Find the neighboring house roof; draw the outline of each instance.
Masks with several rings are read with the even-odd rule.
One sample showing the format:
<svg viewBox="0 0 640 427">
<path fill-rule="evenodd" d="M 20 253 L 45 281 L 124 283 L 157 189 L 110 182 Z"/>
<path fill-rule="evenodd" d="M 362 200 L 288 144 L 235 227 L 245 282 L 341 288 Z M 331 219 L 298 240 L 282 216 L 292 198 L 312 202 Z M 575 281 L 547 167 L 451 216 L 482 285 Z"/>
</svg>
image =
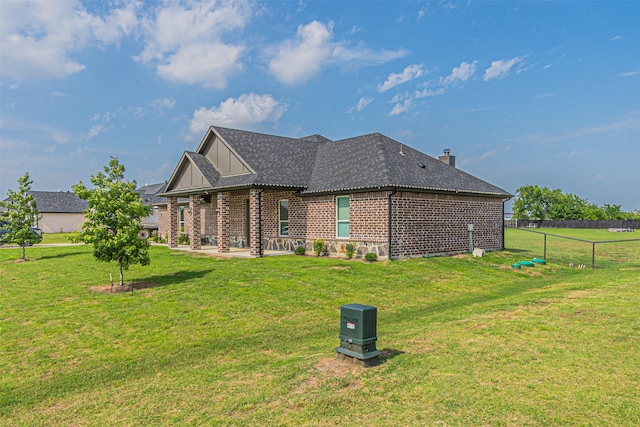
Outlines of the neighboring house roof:
<svg viewBox="0 0 640 427">
<path fill-rule="evenodd" d="M 34 197 L 36 204 L 39 213 L 82 213 L 88 206 L 88 202 L 81 199 L 72 192 L 66 192 L 32 191 L 27 192 Z"/>
<path fill-rule="evenodd" d="M 164 190 L 167 183 L 163 182 L 161 183 L 147 185 L 140 187 L 135 191 L 139 193 L 143 203 L 143 205 L 149 205 L 162 204 L 166 203 L 166 198 L 158 195 L 160 193 Z"/>
<path fill-rule="evenodd" d="M 301 195 L 389 189 L 473 194 L 505 198 L 513 197 L 508 192 L 464 172 L 379 133 L 366 135 L 335 141 L 316 135 L 298 139 L 211 126 L 195 152 L 185 152 L 162 194 L 168 196 L 177 196 L 197 192 L 212 192 L 228 189 L 252 187 L 285 187 L 299 190 Z M 216 159 L 221 160 L 211 150 L 224 154 L 224 159 L 234 158 L 236 173 L 221 173 L 214 165 Z M 197 184 L 191 185 L 184 178 L 186 170 Z"/>
</svg>

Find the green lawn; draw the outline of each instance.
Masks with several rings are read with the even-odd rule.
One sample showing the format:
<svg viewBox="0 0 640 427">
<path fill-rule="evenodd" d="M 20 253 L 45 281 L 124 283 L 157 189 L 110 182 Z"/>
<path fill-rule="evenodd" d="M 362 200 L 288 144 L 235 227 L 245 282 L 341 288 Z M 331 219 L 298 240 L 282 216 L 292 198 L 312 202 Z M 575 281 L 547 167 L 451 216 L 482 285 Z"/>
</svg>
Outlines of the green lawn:
<svg viewBox="0 0 640 427">
<path fill-rule="evenodd" d="M 43 239 L 42 244 L 53 244 L 66 243 L 70 243 L 70 239 L 71 233 L 43 233 Z"/>
<path fill-rule="evenodd" d="M 151 247 L 152 264 L 147 267 L 133 266 L 124 279 L 150 283 L 157 286 L 125 293 L 98 293 L 92 287 L 108 285 L 110 273 L 117 277 L 117 265 L 94 262 L 88 246 L 27 248 L 28 262 L 16 263 L 20 249 L 0 249 L 0 426 L 255 425 L 493 425 L 497 426 L 552 425 L 636 426 L 640 424 L 640 264 L 640 249 L 633 245 L 632 261 L 593 270 L 572 269 L 560 262 L 514 271 L 512 262 L 540 255 L 527 239 L 529 234 L 509 230 L 505 243 L 512 249 L 476 259 L 466 256 L 369 263 L 326 258 L 286 256 L 257 259 L 217 259 Z M 366 369 L 336 361 L 340 305 L 354 302 L 378 306 L 378 349 L 383 350 L 382 365 Z"/>
</svg>

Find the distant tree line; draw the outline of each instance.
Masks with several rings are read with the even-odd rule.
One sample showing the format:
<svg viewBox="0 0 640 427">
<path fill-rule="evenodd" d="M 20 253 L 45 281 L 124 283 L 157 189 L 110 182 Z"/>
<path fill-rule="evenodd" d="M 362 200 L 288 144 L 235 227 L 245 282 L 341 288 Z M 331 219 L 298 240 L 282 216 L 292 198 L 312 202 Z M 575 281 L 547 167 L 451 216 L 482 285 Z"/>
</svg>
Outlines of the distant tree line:
<svg viewBox="0 0 640 427">
<path fill-rule="evenodd" d="M 516 189 L 516 197 L 513 208 L 514 217 L 523 220 L 609 220 L 640 219 L 640 210 L 629 212 L 623 212 L 621 205 L 613 205 L 607 204 L 600 206 L 589 202 L 585 199 L 570 193 L 564 193 L 559 189 L 552 190 L 546 187 L 540 187 L 536 185 L 527 185 Z"/>
</svg>

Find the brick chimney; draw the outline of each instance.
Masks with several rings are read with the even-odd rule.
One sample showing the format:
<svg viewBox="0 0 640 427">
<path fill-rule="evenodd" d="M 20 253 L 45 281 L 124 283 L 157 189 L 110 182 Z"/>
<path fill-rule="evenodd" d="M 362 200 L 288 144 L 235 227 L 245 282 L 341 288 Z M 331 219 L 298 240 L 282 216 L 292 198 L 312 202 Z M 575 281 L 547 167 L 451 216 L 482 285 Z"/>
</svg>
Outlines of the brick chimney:
<svg viewBox="0 0 640 427">
<path fill-rule="evenodd" d="M 450 149 L 444 149 L 444 154 L 440 156 L 439 155 L 439 160 L 448 165 L 455 167 L 455 156 L 450 155 Z"/>
</svg>

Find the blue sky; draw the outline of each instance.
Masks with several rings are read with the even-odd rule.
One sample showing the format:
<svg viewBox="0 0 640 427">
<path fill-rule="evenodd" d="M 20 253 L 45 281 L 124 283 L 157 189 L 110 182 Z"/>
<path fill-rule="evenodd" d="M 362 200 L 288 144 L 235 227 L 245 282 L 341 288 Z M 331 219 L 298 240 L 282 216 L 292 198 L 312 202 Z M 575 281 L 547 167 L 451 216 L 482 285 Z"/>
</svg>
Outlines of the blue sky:
<svg viewBox="0 0 640 427">
<path fill-rule="evenodd" d="M 535 184 L 574 193 L 596 204 L 621 204 L 625 211 L 640 209 L 640 1 L 560 1 L 554 2 L 440 1 L 173 1 L 169 2 L 19 1 L 0 0 L 0 195 L 17 186 L 17 179 L 28 171 L 35 190 L 67 190 L 80 180 L 86 183 L 114 155 L 127 167 L 126 178 L 142 184 L 167 181 L 184 150 L 195 150 L 209 124 L 294 137 L 318 133 L 335 140 L 377 131 L 435 157 L 450 148 L 459 168 L 513 193 L 521 185 Z"/>
</svg>

